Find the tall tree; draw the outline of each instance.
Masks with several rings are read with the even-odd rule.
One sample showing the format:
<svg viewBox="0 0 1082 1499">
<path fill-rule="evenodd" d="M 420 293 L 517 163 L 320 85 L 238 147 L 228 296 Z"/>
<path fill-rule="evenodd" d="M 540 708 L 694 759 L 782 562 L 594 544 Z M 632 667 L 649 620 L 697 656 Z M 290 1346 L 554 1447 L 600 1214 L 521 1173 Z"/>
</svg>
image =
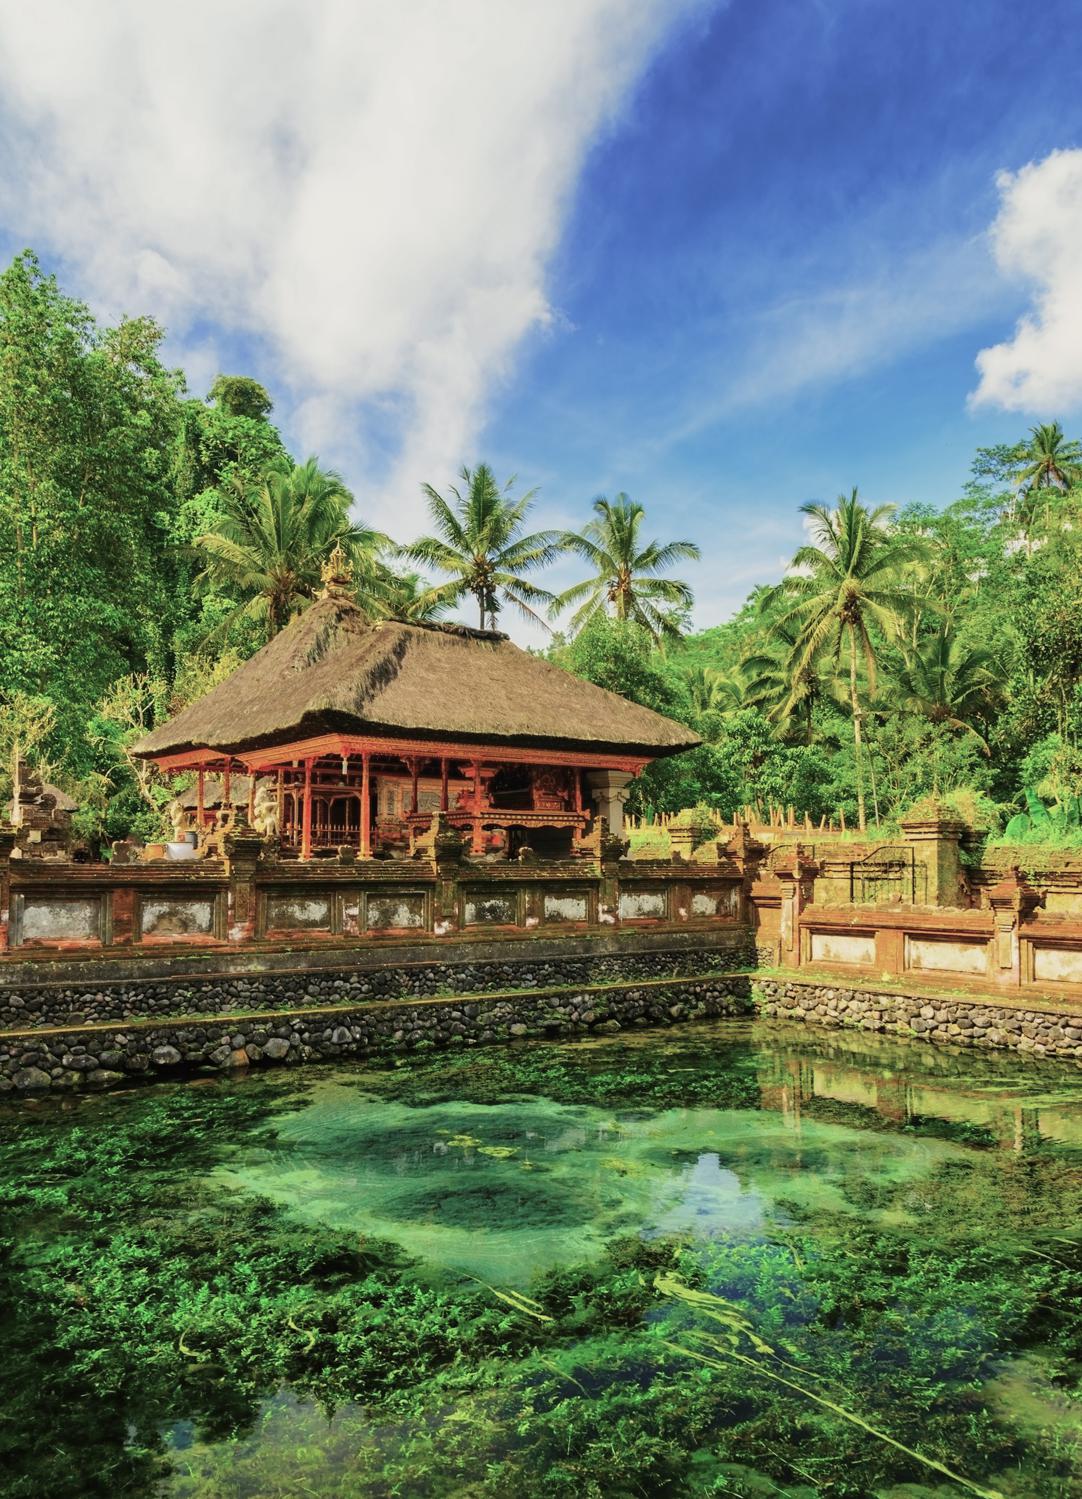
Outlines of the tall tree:
<svg viewBox="0 0 1082 1499">
<path fill-rule="evenodd" d="M 488 464 L 461 469 L 462 490 L 452 485 L 447 499 L 429 484 L 423 485 L 434 533 L 402 549 L 402 556 L 448 575 L 449 581 L 431 589 L 431 599 L 455 605 L 468 594 L 477 602 L 480 627 L 494 626 L 502 601 L 508 601 L 527 617 L 544 624 L 536 609 L 553 603 L 553 594 L 531 582 L 525 575 L 549 564 L 560 552 L 559 538 L 552 530 L 524 534 L 526 520 L 537 494 L 535 489 L 513 500 L 514 477 L 501 487 Z"/>
<path fill-rule="evenodd" d="M 87 716 L 109 682 L 154 654 L 175 607 L 160 565 L 174 493 L 172 467 L 183 392 L 183 378 L 160 363 L 161 330 L 149 319 L 127 319 L 114 328 L 98 329 L 85 306 L 64 295 L 30 252 L 24 252 L 0 277 L 0 699 L 19 691 L 47 695 L 57 704 L 56 726 L 49 750 L 64 767 L 86 771 L 91 756 L 84 732 Z"/>
<path fill-rule="evenodd" d="M 987 742 L 975 725 L 984 725 L 1002 697 L 1002 685 L 997 673 L 997 657 L 987 648 L 967 644 L 945 620 L 937 630 L 925 637 L 915 649 L 907 651 L 904 660 L 891 676 L 888 695 L 897 707 L 976 738 L 987 754 Z"/>
<path fill-rule="evenodd" d="M 687 582 L 660 575 L 678 561 L 699 559 L 699 547 L 691 541 L 644 542 L 641 535 L 645 509 L 621 491 L 611 503 L 604 495 L 594 500 L 594 517 L 580 533 L 566 532 L 561 539 L 563 547 L 589 563 L 595 575 L 566 589 L 555 602 L 555 610 L 578 606 L 568 625 L 574 634 L 594 616 L 611 608 L 615 619 L 637 621 L 657 640 L 680 634 L 672 613 L 688 611 L 693 603 L 693 593 Z"/>
<path fill-rule="evenodd" d="M 365 591 L 379 592 L 382 586 L 377 553 L 387 540 L 372 530 L 352 523 L 348 515 L 352 497 L 338 473 L 320 468 L 317 459 L 294 466 L 285 461 L 268 466 L 254 485 L 238 478 L 223 497 L 225 510 L 216 528 L 197 538 L 196 545 L 205 560 L 200 585 L 232 593 L 238 601 L 226 624 L 243 617 L 258 622 L 269 640 L 314 597 L 320 585 L 321 567 L 335 545 L 341 544 L 358 570 L 357 586 L 363 604 Z"/>
<path fill-rule="evenodd" d="M 1021 449 L 1014 475 L 1017 491 L 1015 519 L 1025 539 L 1027 552 L 1032 551 L 1034 541 L 1042 528 L 1047 528 L 1052 510 L 1051 498 L 1055 494 L 1065 494 L 1074 486 L 1082 483 L 1082 446 L 1076 440 L 1067 440 L 1059 421 L 1031 427 L 1029 440 Z"/>
<path fill-rule="evenodd" d="M 792 627 L 794 640 L 788 663 L 795 680 L 829 653 L 838 667 L 844 650 L 848 657 L 849 696 L 853 727 L 859 827 L 866 828 L 863 768 L 862 707 L 858 687 L 861 664 L 871 695 L 876 689 L 876 648 L 873 627 L 890 639 L 914 608 L 913 594 L 904 586 L 906 569 L 927 556 L 927 546 L 919 538 L 903 536 L 889 524 L 895 507 L 886 504 L 867 510 L 855 487 L 849 496 L 839 495 L 835 510 L 813 502 L 800 508 L 809 517 L 816 545 L 804 545 L 794 554 L 788 574 L 775 591 L 780 606 L 775 626 L 780 630 Z"/>
</svg>

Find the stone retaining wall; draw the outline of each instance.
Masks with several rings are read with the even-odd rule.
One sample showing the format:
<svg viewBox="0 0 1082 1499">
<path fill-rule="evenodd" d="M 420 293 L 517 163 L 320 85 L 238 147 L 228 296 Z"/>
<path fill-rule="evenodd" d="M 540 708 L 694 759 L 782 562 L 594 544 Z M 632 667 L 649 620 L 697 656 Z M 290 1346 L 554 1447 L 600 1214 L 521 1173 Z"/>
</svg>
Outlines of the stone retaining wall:
<svg viewBox="0 0 1082 1499">
<path fill-rule="evenodd" d="M 549 992 L 523 991 L 473 998 L 466 996 L 405 1002 L 391 1000 L 300 1010 L 287 1017 L 267 1013 L 217 1021 L 201 1018 L 0 1036 L 0 1093 L 25 1093 L 111 1086 L 205 1069 L 226 1070 L 257 1065 L 356 1058 L 382 1053 L 492 1044 L 528 1037 L 563 1037 L 592 1032 L 609 1033 L 630 1026 L 666 1026 L 689 1019 L 751 1013 L 750 987 L 747 978 L 705 976 Z"/>
<path fill-rule="evenodd" d="M 316 972 L 303 970 L 214 975 L 203 978 L 129 980 L 95 983 L 26 983 L 0 991 L 0 1031 L 91 1024 L 173 1016 L 232 1014 L 247 1011 L 288 1011 L 313 1005 L 551 988 L 735 971 L 756 966 L 756 949 L 748 933 L 737 932 L 728 944 L 691 950 L 658 950 L 556 957 L 517 951 L 503 961 L 431 961 L 377 967 L 354 965 Z"/>
<path fill-rule="evenodd" d="M 794 980 L 762 976 L 755 979 L 756 1010 L 761 1016 L 803 1021 L 832 1028 L 841 1026 L 911 1035 L 926 1040 L 968 1046 L 1006 1048 L 1037 1055 L 1082 1060 L 1082 1014 L 1067 1004 L 1060 1010 L 1053 1005 L 1041 1010 L 1001 1005 L 978 998 L 923 997 L 871 989 L 853 989 L 825 979 Z"/>
</svg>

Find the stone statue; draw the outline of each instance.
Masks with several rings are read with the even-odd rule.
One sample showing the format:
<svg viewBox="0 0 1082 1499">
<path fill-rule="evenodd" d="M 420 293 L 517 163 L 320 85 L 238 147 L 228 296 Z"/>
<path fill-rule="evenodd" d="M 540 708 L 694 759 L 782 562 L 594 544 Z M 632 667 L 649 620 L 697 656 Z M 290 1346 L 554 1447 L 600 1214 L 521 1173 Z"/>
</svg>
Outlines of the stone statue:
<svg viewBox="0 0 1082 1499">
<path fill-rule="evenodd" d="M 278 837 L 280 832 L 277 791 L 275 785 L 265 782 L 257 785 L 253 810 L 253 828 L 265 838 L 273 839 Z"/>
</svg>

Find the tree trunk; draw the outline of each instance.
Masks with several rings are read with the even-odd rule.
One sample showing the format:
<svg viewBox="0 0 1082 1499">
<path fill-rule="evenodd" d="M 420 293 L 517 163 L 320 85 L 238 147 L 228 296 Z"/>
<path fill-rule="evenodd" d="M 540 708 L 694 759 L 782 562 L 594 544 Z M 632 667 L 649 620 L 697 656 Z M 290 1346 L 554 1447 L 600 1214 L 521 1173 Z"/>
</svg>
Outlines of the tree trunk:
<svg viewBox="0 0 1082 1499">
<path fill-rule="evenodd" d="M 855 630 L 850 626 L 849 634 L 850 646 L 850 679 L 851 703 L 854 731 L 855 765 L 858 807 L 858 825 L 861 832 L 866 831 L 866 819 L 863 780 L 861 713 L 857 690 L 857 666 Z"/>
</svg>

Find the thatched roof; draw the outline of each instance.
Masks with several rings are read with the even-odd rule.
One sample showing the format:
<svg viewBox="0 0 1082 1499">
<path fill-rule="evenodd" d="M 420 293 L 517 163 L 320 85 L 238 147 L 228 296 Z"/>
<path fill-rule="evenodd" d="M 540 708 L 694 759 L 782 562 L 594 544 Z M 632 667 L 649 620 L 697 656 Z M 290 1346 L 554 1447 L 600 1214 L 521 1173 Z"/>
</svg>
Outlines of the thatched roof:
<svg viewBox="0 0 1082 1499">
<path fill-rule="evenodd" d="M 335 732 L 350 734 L 635 753 L 654 758 L 696 745 L 699 739 L 684 726 L 575 677 L 514 645 L 502 634 L 446 625 L 422 625 L 392 620 L 370 622 L 350 599 L 334 596 L 319 599 L 225 681 L 137 744 L 136 753 L 148 758 L 200 748 L 236 753 Z"/>
</svg>

